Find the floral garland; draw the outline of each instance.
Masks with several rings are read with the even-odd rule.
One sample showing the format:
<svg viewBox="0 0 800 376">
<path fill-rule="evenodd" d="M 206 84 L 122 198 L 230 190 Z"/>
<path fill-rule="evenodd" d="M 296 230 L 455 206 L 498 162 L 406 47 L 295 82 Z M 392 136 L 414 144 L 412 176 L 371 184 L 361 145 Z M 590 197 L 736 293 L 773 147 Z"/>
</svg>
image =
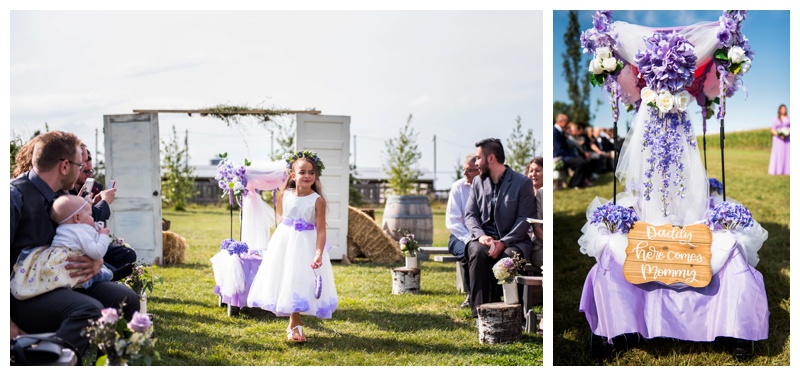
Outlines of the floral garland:
<svg viewBox="0 0 800 376">
<path fill-rule="evenodd" d="M 300 158 L 304 158 L 314 162 L 313 163 L 316 165 L 320 177 L 325 168 L 325 166 L 322 160 L 315 152 L 307 150 L 303 150 L 295 153 L 288 153 L 284 154 L 282 158 L 287 163 L 286 168 L 287 170 L 291 170 L 293 165 L 295 161 Z"/>
<path fill-rule="evenodd" d="M 746 207 L 740 204 L 730 203 L 732 202 L 724 201 L 715 206 L 714 208 L 708 211 L 705 222 L 712 230 L 717 230 L 722 229 L 729 230 L 733 230 L 740 226 L 744 229 L 753 226 L 753 222 L 752 215 Z"/>
<path fill-rule="evenodd" d="M 218 164 L 215 178 L 218 182 L 219 186 L 223 191 L 222 197 L 229 196 L 229 203 L 232 207 L 234 200 L 241 206 L 241 197 L 248 194 L 247 186 L 246 167 L 251 165 L 247 158 L 244 165 L 238 165 L 227 159 L 227 153 L 223 153 L 218 156 L 222 158 Z"/>
<path fill-rule="evenodd" d="M 103 308 L 101 312 L 101 317 L 96 320 L 89 320 L 89 324 L 82 333 L 89 338 L 89 343 L 95 347 L 104 354 L 97 359 L 96 365 L 126 365 L 130 362 L 143 363 L 150 366 L 155 358 L 157 361 L 161 357 L 155 347 L 157 340 L 154 335 L 153 323 L 149 316 L 138 312 L 134 312 L 131 321 L 127 322 L 124 317 L 121 309 L 113 308 Z"/>
<path fill-rule="evenodd" d="M 744 88 L 740 78 L 749 71 L 754 54 L 750 47 L 748 40 L 741 31 L 742 23 L 746 18 L 747 10 L 729 10 L 720 15 L 717 37 L 720 47 L 715 51 L 713 59 L 717 67 L 720 89 L 719 110 L 717 114 L 717 119 L 723 119 L 725 115 L 725 97 L 732 97 L 739 88 Z"/>
<path fill-rule="evenodd" d="M 635 222 L 639 220 L 637 213 L 631 208 L 627 208 L 610 202 L 609 203 L 599 206 L 593 211 L 590 220 L 590 224 L 603 224 L 612 233 L 628 233 L 633 226 Z"/>
<path fill-rule="evenodd" d="M 645 39 L 646 50 L 637 52 L 636 61 L 639 71 L 639 76 L 644 78 L 646 85 L 641 91 L 641 103 L 648 106 L 649 116 L 645 123 L 642 151 L 649 149 L 650 154 L 645 172 L 646 180 L 643 184 L 644 199 L 649 201 L 654 188 L 653 178 L 657 175 L 662 179 L 658 189 L 661 194 L 661 211 L 665 218 L 669 215 L 669 190 L 671 185 L 678 187 L 677 195 L 684 199 L 686 190 L 683 164 L 681 158 L 685 150 L 684 141 L 692 147 L 697 147 L 690 120 L 686 111 L 693 98 L 686 89 L 693 83 L 697 59 L 694 53 L 694 47 L 683 35 L 673 32 L 668 34 L 659 32 Z M 676 167 L 676 176 L 673 177 L 672 166 Z"/>
<path fill-rule="evenodd" d="M 618 120 L 619 113 L 620 87 L 615 78 L 624 67 L 624 61 L 614 56 L 613 51 L 617 44 L 616 39 L 618 34 L 611 28 L 613 10 L 598 10 L 593 16 L 593 27 L 581 33 L 581 44 L 584 53 L 592 53 L 594 57 L 589 64 L 589 70 L 592 74 L 590 80 L 593 86 L 602 86 L 611 94 L 612 113 L 614 121 Z"/>
</svg>

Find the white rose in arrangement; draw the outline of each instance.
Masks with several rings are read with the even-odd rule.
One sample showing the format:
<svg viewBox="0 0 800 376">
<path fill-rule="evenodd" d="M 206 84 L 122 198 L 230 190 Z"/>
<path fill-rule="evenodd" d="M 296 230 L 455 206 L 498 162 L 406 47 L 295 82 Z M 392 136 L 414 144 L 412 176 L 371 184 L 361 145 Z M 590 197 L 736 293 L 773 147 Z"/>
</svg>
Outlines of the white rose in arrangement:
<svg viewBox="0 0 800 376">
<path fill-rule="evenodd" d="M 661 91 L 658 95 L 656 104 L 660 111 L 664 113 L 671 111 L 674 105 L 675 100 L 672 94 L 667 91 Z"/>
<path fill-rule="evenodd" d="M 655 103 L 657 97 L 657 93 L 653 90 L 648 87 L 644 87 L 641 91 L 641 96 L 642 102 L 646 105 L 651 103 Z"/>
<path fill-rule="evenodd" d="M 602 61 L 603 69 L 607 71 L 612 72 L 617 68 L 617 62 L 616 58 L 612 57 L 608 57 L 610 58 L 607 58 Z"/>
<path fill-rule="evenodd" d="M 740 70 L 739 74 L 742 75 L 748 72 L 751 67 L 751 61 L 749 58 L 745 57 L 741 63 Z"/>
<path fill-rule="evenodd" d="M 611 49 L 608 47 L 603 46 L 605 47 L 600 47 L 596 49 L 595 53 L 595 57 L 598 59 L 602 60 L 606 59 L 611 58 L 612 54 Z"/>
<path fill-rule="evenodd" d="M 693 97 L 686 91 L 681 91 L 674 96 L 675 106 L 679 111 L 684 112 L 686 111 Z"/>
<path fill-rule="evenodd" d="M 598 75 L 603 73 L 603 67 L 599 59 L 595 58 L 590 62 L 589 69 L 593 74 Z"/>
<path fill-rule="evenodd" d="M 745 53 L 743 49 L 741 47 L 735 46 L 728 51 L 728 59 L 733 63 L 738 63 L 742 62 L 745 57 Z"/>
</svg>

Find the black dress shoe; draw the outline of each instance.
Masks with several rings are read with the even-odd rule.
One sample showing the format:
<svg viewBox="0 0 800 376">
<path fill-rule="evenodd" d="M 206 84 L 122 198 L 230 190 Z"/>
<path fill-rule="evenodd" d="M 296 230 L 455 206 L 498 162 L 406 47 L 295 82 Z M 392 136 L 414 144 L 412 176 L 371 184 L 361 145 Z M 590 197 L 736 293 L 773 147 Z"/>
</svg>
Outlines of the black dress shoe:
<svg viewBox="0 0 800 376">
<path fill-rule="evenodd" d="M 470 306 L 469 297 L 468 295 L 463 303 L 461 303 L 460 308 L 469 308 Z"/>
</svg>

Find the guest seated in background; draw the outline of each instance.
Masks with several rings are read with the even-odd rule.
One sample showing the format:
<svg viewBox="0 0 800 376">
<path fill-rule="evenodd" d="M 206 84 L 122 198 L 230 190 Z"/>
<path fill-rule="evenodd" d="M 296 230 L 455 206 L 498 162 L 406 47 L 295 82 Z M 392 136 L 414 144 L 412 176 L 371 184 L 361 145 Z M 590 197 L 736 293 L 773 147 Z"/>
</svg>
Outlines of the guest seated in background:
<svg viewBox="0 0 800 376">
<path fill-rule="evenodd" d="M 543 205 L 543 157 L 534 157 L 527 165 L 525 175 L 531 179 L 536 198 L 536 216 L 533 218 L 541 220 L 543 217 L 542 211 Z M 529 261 L 535 269 L 534 276 L 542 276 L 543 254 L 543 228 L 542 224 L 533 224 L 529 233 L 533 242 L 533 246 Z"/>
<path fill-rule="evenodd" d="M 557 115 L 553 130 L 553 158 L 559 157 L 564 164 L 574 172 L 568 183 L 569 188 L 576 188 L 588 186 L 592 184 L 590 180 L 590 171 L 591 165 L 584 159 L 577 154 L 574 149 L 570 147 L 568 140 L 568 131 L 567 127 L 568 121 L 568 117 L 563 113 Z"/>
<path fill-rule="evenodd" d="M 73 187 L 83 167 L 80 141 L 74 134 L 58 131 L 51 131 L 36 137 L 32 156 L 33 169 L 12 180 L 10 184 L 10 266 L 15 265 L 23 249 L 51 244 L 55 235 L 55 224 L 50 220 L 49 207 L 57 196 L 68 194 L 66 190 Z M 139 310 L 139 296 L 127 286 L 111 282 L 99 282 L 86 289 L 59 288 L 26 300 L 20 300 L 10 296 L 11 334 L 55 332 L 57 336 L 75 346 L 80 354 L 84 354 L 88 347 L 88 338 L 81 333 L 90 320 L 101 318 L 100 310 L 105 307 L 119 307 L 124 304 L 123 313 L 126 320 L 131 320 L 133 313 Z M 80 277 L 79 283 L 86 282 L 96 275 L 103 265 L 102 260 L 93 260 L 86 256 L 69 256 L 66 269 L 72 270 L 71 277 Z"/>
<path fill-rule="evenodd" d="M 450 232 L 448 244 L 448 251 L 454 256 L 458 257 L 462 271 L 464 291 L 470 292 L 469 283 L 469 277 L 468 256 L 466 253 L 466 245 L 469 241 L 471 237 L 470 233 L 465 224 L 465 212 L 466 204 L 469 198 L 472 180 L 478 175 L 479 170 L 476 164 L 477 155 L 473 154 L 469 154 L 465 159 L 463 166 L 463 173 L 464 177 L 454 182 L 450 190 L 446 208 L 445 226 Z M 469 307 L 469 293 L 464 301 L 461 305 L 461 309 Z"/>
<path fill-rule="evenodd" d="M 536 216 L 536 201 L 531 180 L 527 177 L 512 170 L 509 166 L 504 164 L 505 158 L 503 146 L 499 139 L 489 138 L 476 143 L 477 164 L 481 175 L 474 178 L 466 208 L 465 223 L 472 236 L 467 246 L 470 280 L 470 305 L 477 324 L 477 307 L 483 304 L 501 300 L 493 287 L 498 286 L 498 282 L 493 273 L 492 268 L 501 257 L 512 257 L 516 253 L 526 259 L 530 259 L 533 243 L 527 232 L 530 226 L 526 219 Z"/>
</svg>

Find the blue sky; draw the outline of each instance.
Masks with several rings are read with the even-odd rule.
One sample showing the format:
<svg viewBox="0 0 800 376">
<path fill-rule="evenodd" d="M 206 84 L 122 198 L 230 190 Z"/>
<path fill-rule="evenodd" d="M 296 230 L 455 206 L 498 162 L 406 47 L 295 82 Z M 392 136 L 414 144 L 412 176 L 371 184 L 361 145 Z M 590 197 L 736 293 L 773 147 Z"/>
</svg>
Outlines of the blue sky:
<svg viewBox="0 0 800 376">
<path fill-rule="evenodd" d="M 789 102 L 790 87 L 789 82 L 790 57 L 789 44 L 789 11 L 768 11 L 754 10 L 749 12 L 743 27 L 743 32 L 749 40 L 755 55 L 751 69 L 743 78 L 747 93 L 739 90 L 728 102 L 725 124 L 726 132 L 769 127 L 776 115 L 778 106 L 783 103 L 787 105 L 790 116 L 793 112 Z M 672 11 L 614 11 L 613 20 L 654 27 L 683 26 L 700 22 L 717 20 L 723 11 L 706 11 L 694 10 Z M 563 54 L 565 49 L 563 36 L 568 24 L 568 11 L 553 10 L 553 101 L 568 101 L 563 71 Z M 597 109 L 593 123 L 602 127 L 611 127 L 613 123 L 606 93 L 600 88 L 592 88 L 591 93 L 592 112 Z M 578 12 L 582 31 L 591 28 L 594 11 L 584 10 Z M 701 118 L 698 106 L 693 105 L 692 119 L 696 132 L 702 132 Z M 708 133 L 719 133 L 719 122 L 714 119 L 708 123 Z M 621 132 L 625 131 L 627 115 L 622 111 L 618 124 Z M 603 105 L 596 106 L 597 99 L 603 100 Z M 587 69 L 589 55 L 585 55 Z"/>
</svg>

